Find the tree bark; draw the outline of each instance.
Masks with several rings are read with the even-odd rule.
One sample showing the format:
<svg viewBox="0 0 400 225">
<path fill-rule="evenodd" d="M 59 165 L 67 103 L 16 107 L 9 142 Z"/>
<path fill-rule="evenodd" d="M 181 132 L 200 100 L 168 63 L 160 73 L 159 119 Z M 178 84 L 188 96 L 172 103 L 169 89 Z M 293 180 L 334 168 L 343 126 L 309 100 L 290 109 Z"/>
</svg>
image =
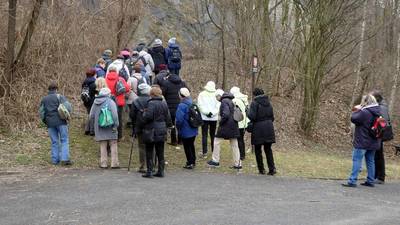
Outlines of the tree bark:
<svg viewBox="0 0 400 225">
<path fill-rule="evenodd" d="M 393 84 L 391 89 L 391 93 L 389 105 L 389 113 L 391 117 L 393 114 L 393 108 L 396 96 L 397 87 L 398 79 L 400 72 L 400 35 L 398 35 L 397 46 L 397 59 L 396 68 L 396 72 L 393 77 Z M 400 14 L 398 17 L 398 24 L 400 24 Z"/>
<path fill-rule="evenodd" d="M 6 96 L 10 96 L 11 89 L 10 84 L 12 81 L 13 76 L 14 72 L 14 65 L 15 51 L 16 29 L 16 14 L 17 0 L 9 0 L 8 15 L 8 29 L 7 33 L 8 37 L 7 48 L 7 64 L 4 71 L 2 79 L 2 83 L 1 96 L 5 97 Z"/>
</svg>

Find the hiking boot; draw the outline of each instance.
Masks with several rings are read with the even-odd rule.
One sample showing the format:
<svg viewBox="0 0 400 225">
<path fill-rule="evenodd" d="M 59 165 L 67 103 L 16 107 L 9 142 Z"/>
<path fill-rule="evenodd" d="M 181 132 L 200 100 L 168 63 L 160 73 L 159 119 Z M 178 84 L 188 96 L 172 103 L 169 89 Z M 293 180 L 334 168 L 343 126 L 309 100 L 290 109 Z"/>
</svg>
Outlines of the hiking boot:
<svg viewBox="0 0 400 225">
<path fill-rule="evenodd" d="M 70 160 L 66 160 L 68 161 L 61 161 L 61 165 L 64 166 L 70 166 L 74 163 Z"/>
<path fill-rule="evenodd" d="M 239 170 L 242 169 L 242 166 L 238 165 L 240 166 L 234 166 L 228 167 L 231 169 L 235 169 Z"/>
<path fill-rule="evenodd" d="M 271 170 L 273 171 L 269 171 L 267 175 L 273 176 L 277 173 L 276 170 Z"/>
<path fill-rule="evenodd" d="M 188 165 L 183 166 L 184 169 L 190 169 L 188 170 L 193 169 L 194 169 L 194 165 L 192 164 Z"/>
<path fill-rule="evenodd" d="M 164 177 L 164 173 L 158 172 L 152 176 L 162 178 Z"/>
<path fill-rule="evenodd" d="M 153 175 L 150 173 L 146 173 L 141 176 L 144 178 L 153 178 Z"/>
<path fill-rule="evenodd" d="M 211 160 L 207 162 L 208 166 L 215 167 L 219 167 L 220 166 L 219 162 L 215 162 L 212 160 Z"/>
<path fill-rule="evenodd" d="M 120 169 L 120 166 L 113 166 L 115 167 L 111 167 L 111 169 Z"/>
<path fill-rule="evenodd" d="M 264 170 L 259 170 L 259 174 L 264 175 L 266 174 L 266 171 Z"/>
<path fill-rule="evenodd" d="M 344 184 L 340 184 L 344 187 L 352 187 L 353 188 L 357 187 L 357 184 L 346 183 L 342 183 Z"/>
<path fill-rule="evenodd" d="M 374 187 L 375 185 L 371 183 L 367 182 L 363 182 L 365 183 L 361 183 L 360 185 L 370 187 Z"/>
</svg>

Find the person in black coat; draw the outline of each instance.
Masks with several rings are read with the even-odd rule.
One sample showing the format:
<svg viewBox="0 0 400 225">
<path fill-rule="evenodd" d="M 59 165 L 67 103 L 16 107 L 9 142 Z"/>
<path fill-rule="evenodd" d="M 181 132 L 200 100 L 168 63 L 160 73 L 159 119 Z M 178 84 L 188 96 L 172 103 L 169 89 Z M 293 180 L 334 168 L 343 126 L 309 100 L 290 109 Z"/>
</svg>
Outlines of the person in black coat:
<svg viewBox="0 0 400 225">
<path fill-rule="evenodd" d="M 158 172 L 153 176 L 159 177 L 164 177 L 164 168 L 165 164 L 164 155 L 164 144 L 166 139 L 167 133 L 167 129 L 173 126 L 167 104 L 162 97 L 162 90 L 158 87 L 152 87 L 150 91 L 150 99 L 148 102 L 148 108 L 144 111 L 143 116 L 145 127 L 143 132 L 144 140 L 146 147 L 146 154 L 147 172 L 142 177 L 149 178 L 153 177 L 152 171 L 153 169 L 153 150 L 155 149 L 158 161 Z M 152 135 L 152 140 L 149 140 L 149 135 Z"/>
<path fill-rule="evenodd" d="M 179 92 L 181 88 L 186 87 L 185 83 L 184 83 L 178 75 L 174 74 L 170 74 L 165 81 L 162 87 L 162 92 L 165 99 L 168 105 L 169 110 L 171 114 L 171 119 L 175 126 L 175 117 L 177 108 L 180 102 Z M 174 127 L 171 131 L 171 145 L 177 146 L 179 140 L 177 138 L 176 130 Z"/>
<path fill-rule="evenodd" d="M 96 79 L 95 74 L 96 76 L 96 70 L 93 68 L 91 68 L 86 71 L 86 77 L 82 84 L 82 90 L 87 87 L 89 90 L 89 94 L 90 98 L 89 101 L 85 102 L 83 102 L 88 114 L 90 114 L 90 111 L 94 101 L 96 93 L 96 85 L 95 83 Z"/>
<path fill-rule="evenodd" d="M 235 105 L 231 100 L 235 97 L 231 93 L 225 92 L 220 99 L 221 103 L 219 113 L 219 124 L 217 132 L 215 137 L 214 144 L 214 150 L 212 155 L 212 159 L 206 163 L 210 166 L 218 167 L 220 158 L 220 142 L 224 140 L 229 140 L 232 150 L 233 154 L 233 164 L 232 169 L 242 169 L 240 158 L 240 154 L 237 139 L 240 135 L 238 124 L 239 123 L 233 119 Z"/>
<path fill-rule="evenodd" d="M 163 44 L 161 40 L 160 39 L 156 39 L 152 48 L 149 49 L 148 53 L 152 56 L 154 63 L 154 72 L 156 76 L 161 70 L 160 66 L 162 65 L 166 66 L 167 64 L 167 60 L 165 56 L 165 50 L 163 46 L 161 45 Z"/>
<path fill-rule="evenodd" d="M 272 144 L 275 143 L 275 135 L 273 123 L 274 119 L 273 107 L 270 103 L 268 96 L 265 95 L 263 89 L 256 88 L 253 93 L 254 99 L 250 106 L 247 116 L 251 120 L 247 131 L 251 132 L 251 142 L 255 147 L 255 151 L 256 159 L 260 175 L 265 173 L 262 156 L 262 146 L 264 146 L 265 153 L 269 170 L 268 175 L 272 175 L 276 174 L 276 170 L 273 157 L 272 148 Z"/>
</svg>

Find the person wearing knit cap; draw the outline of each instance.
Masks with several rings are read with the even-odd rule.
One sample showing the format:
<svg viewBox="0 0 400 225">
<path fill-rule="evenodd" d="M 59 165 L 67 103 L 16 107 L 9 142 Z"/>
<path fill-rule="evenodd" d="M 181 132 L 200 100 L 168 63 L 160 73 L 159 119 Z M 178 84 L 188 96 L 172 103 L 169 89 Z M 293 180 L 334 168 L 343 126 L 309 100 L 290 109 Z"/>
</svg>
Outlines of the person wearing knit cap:
<svg viewBox="0 0 400 225">
<path fill-rule="evenodd" d="M 130 116 L 132 123 L 132 135 L 137 137 L 138 142 L 139 156 L 139 167 L 138 172 L 142 173 L 146 172 L 145 168 L 146 164 L 146 147 L 142 136 L 144 127 L 143 118 L 143 114 L 147 106 L 150 99 L 150 95 L 151 86 L 145 83 L 143 83 L 138 85 L 138 96 L 133 102 L 130 109 Z"/>
<path fill-rule="evenodd" d="M 154 62 L 154 72 L 156 76 L 161 70 L 162 72 L 161 66 L 165 65 L 166 67 L 167 61 L 165 55 L 165 50 L 163 46 L 162 47 L 162 42 L 160 39 L 156 39 L 154 42 L 153 47 L 149 49 L 149 53 L 152 57 Z"/>
<path fill-rule="evenodd" d="M 96 96 L 94 103 L 89 116 L 90 120 L 91 133 L 95 133 L 95 140 L 100 143 L 100 168 L 104 169 L 108 168 L 107 162 L 108 162 L 107 146 L 110 146 L 111 152 L 111 168 L 116 169 L 120 168 L 119 164 L 118 155 L 118 146 L 117 142 L 118 136 L 118 132 L 117 128 L 119 125 L 119 121 L 116 103 L 111 99 L 111 90 L 108 88 L 102 88 L 100 91 L 98 96 Z M 99 117 L 103 114 L 104 109 L 108 109 L 111 114 L 112 120 L 112 125 L 108 125 L 106 126 L 100 123 Z"/>
<path fill-rule="evenodd" d="M 273 122 L 274 122 L 274 117 L 273 108 L 269 100 L 268 96 L 265 95 L 263 90 L 259 88 L 255 88 L 253 92 L 254 99 L 251 103 L 248 111 L 247 116 L 250 120 L 247 131 L 251 133 L 251 144 L 255 146 L 255 150 L 256 160 L 258 168 L 260 174 L 265 174 L 265 170 L 262 157 L 262 147 L 264 147 L 264 151 L 266 156 L 268 168 L 269 170 L 268 175 L 272 175 L 276 174 L 276 170 L 272 150 L 272 144 L 275 143 L 275 134 Z"/>
<path fill-rule="evenodd" d="M 230 93 L 234 95 L 233 103 L 240 108 L 241 111 L 243 115 L 243 120 L 239 122 L 239 126 L 240 136 L 238 139 L 238 142 L 240 154 L 240 159 L 243 160 L 245 159 L 245 152 L 246 154 L 245 147 L 245 143 L 244 138 L 245 130 L 247 127 L 249 120 L 246 115 L 246 112 L 249 105 L 248 98 L 248 96 L 242 93 L 241 94 L 240 88 L 239 88 L 235 86 L 231 88 Z"/>
<path fill-rule="evenodd" d="M 205 158 L 207 157 L 208 149 L 208 135 L 210 135 L 211 150 L 214 151 L 214 142 L 217 124 L 218 119 L 218 115 L 220 103 L 216 98 L 217 92 L 214 81 L 208 81 L 204 87 L 203 91 L 199 93 L 197 100 L 198 106 L 203 120 L 203 124 L 201 128 L 202 136 L 202 152 L 198 154 L 200 157 Z M 221 97 L 223 92 L 221 89 L 222 92 Z"/>
<path fill-rule="evenodd" d="M 168 70 L 173 74 L 179 75 L 181 67 L 181 63 L 183 56 L 182 58 L 182 53 L 179 46 L 176 42 L 176 38 L 174 37 L 168 41 L 168 46 L 165 50 L 165 54 L 166 60 L 168 66 Z"/>
<path fill-rule="evenodd" d="M 105 60 L 106 64 L 106 65 L 104 70 L 106 71 L 107 70 L 109 65 L 113 62 L 112 58 L 112 54 L 113 56 L 112 50 L 108 49 L 104 51 L 101 57 L 101 58 Z"/>
<path fill-rule="evenodd" d="M 176 127 L 178 131 L 178 134 L 181 138 L 183 145 L 187 161 L 183 168 L 188 169 L 192 169 L 196 166 L 196 162 L 195 139 L 198 133 L 198 127 L 191 127 L 189 120 L 190 116 L 189 113 L 193 103 L 190 95 L 190 91 L 186 88 L 181 88 L 179 92 L 181 102 L 178 106 L 176 113 Z"/>
</svg>

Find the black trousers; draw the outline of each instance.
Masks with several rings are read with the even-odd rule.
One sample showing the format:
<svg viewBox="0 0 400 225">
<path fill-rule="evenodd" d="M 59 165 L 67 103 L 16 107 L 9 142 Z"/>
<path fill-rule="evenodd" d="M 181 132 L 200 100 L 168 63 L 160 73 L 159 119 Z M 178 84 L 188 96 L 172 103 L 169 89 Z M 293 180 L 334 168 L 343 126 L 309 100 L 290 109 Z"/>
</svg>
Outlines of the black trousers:
<svg viewBox="0 0 400 225">
<path fill-rule="evenodd" d="M 244 129 L 239 129 L 240 133 L 240 135 L 238 139 L 237 137 L 238 143 L 238 144 L 240 155 L 240 159 L 243 160 L 245 159 L 245 143 L 244 139 L 245 129 L 243 128 Z"/>
<path fill-rule="evenodd" d="M 207 143 L 208 135 L 208 129 L 211 140 L 211 149 L 213 152 L 214 148 L 214 141 L 216 132 L 217 122 L 218 121 L 209 121 L 203 120 L 202 131 L 202 146 L 203 154 L 206 154 L 208 151 L 208 141 Z"/>
<path fill-rule="evenodd" d="M 177 132 L 175 127 L 175 123 L 176 115 L 172 113 L 171 114 L 171 119 L 174 126 L 174 128 L 172 128 L 170 133 L 171 137 L 171 142 L 172 144 L 176 144 L 178 143 L 177 136 Z"/>
<path fill-rule="evenodd" d="M 265 171 L 262 155 L 262 146 L 264 146 L 264 151 L 266 156 L 269 172 L 275 171 L 276 170 L 275 167 L 273 155 L 272 150 L 272 143 L 265 143 L 262 145 L 255 145 L 255 153 L 257 164 L 259 171 Z"/>
<path fill-rule="evenodd" d="M 381 143 L 381 149 L 375 152 L 375 178 L 381 180 L 381 181 L 385 181 L 385 161 L 384 156 L 383 143 Z"/>
<path fill-rule="evenodd" d="M 123 106 L 118 106 L 117 109 L 118 115 L 119 125 L 117 129 L 118 131 L 118 140 L 120 140 L 121 139 L 123 134 L 122 133 L 123 127 L 122 116 L 124 108 Z"/>
<path fill-rule="evenodd" d="M 163 174 L 164 174 L 165 161 L 164 156 L 164 142 L 154 142 L 152 143 L 146 143 L 146 159 L 147 169 L 147 173 L 152 173 L 154 165 L 154 156 L 153 158 L 154 153 L 154 149 L 155 149 L 155 153 L 157 157 L 158 161 L 158 173 Z"/>
<path fill-rule="evenodd" d="M 196 162 L 195 143 L 195 138 L 197 137 L 192 137 L 190 138 L 182 138 L 183 145 L 185 153 L 187 160 L 186 164 L 189 165 L 195 165 L 196 163 Z"/>
</svg>

